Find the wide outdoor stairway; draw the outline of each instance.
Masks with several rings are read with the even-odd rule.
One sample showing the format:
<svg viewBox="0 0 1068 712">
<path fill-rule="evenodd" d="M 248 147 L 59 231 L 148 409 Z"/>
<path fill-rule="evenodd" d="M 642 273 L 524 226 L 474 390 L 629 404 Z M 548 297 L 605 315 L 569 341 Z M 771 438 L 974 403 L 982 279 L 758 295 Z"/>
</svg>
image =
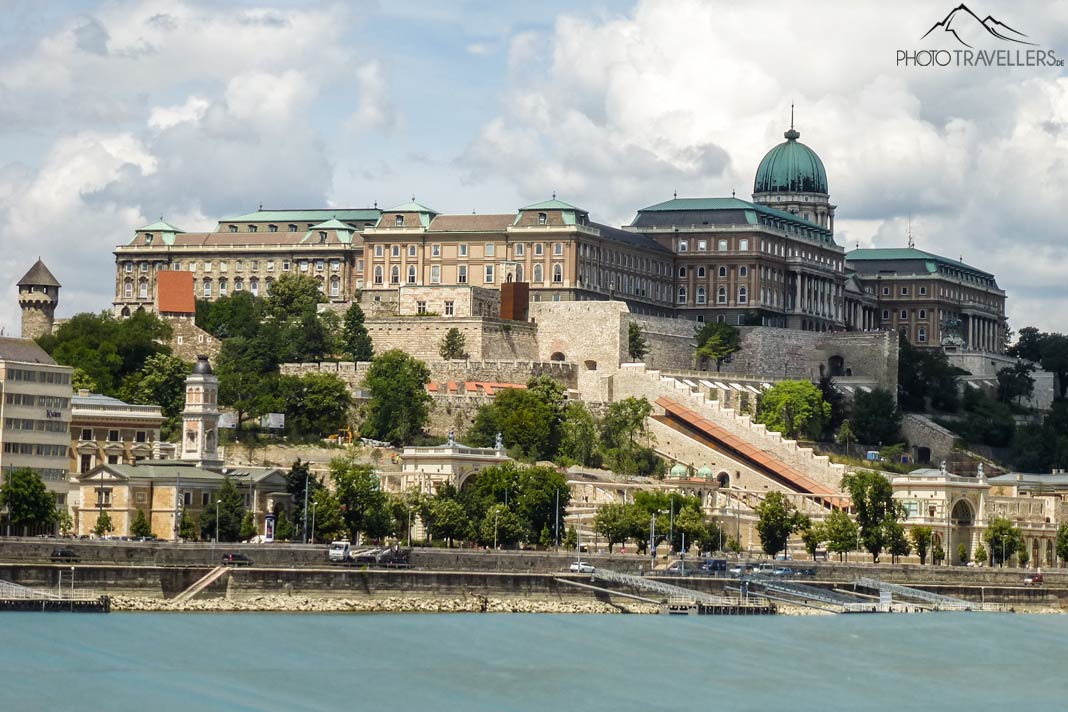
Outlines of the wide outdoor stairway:
<svg viewBox="0 0 1068 712">
<path fill-rule="evenodd" d="M 816 453 L 810 448 L 804 447 L 731 408 L 724 407 L 719 400 L 708 397 L 718 387 L 710 380 L 666 376 L 655 370 L 646 370 L 643 364 L 625 364 L 613 380 L 613 400 L 629 397 L 646 397 L 661 413 L 653 420 L 658 424 L 683 434 L 692 442 L 685 452 L 662 451 L 663 455 L 688 465 L 701 466 L 692 456 L 693 444 L 724 454 L 773 480 L 789 491 L 837 500 L 841 495 L 840 483 L 846 468 Z"/>
</svg>

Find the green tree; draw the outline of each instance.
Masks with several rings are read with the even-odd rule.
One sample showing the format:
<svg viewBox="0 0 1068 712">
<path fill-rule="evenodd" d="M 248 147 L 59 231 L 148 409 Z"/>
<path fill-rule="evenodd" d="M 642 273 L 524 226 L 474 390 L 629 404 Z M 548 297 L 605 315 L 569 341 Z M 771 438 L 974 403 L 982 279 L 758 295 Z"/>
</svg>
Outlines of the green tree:
<svg viewBox="0 0 1068 712">
<path fill-rule="evenodd" d="M 93 531 L 98 537 L 103 537 L 114 531 L 114 526 L 111 518 L 108 512 L 102 510 L 98 515 Z"/>
<path fill-rule="evenodd" d="M 118 320 L 105 312 L 100 314 L 80 313 L 60 325 L 52 334 L 43 336 L 37 341 L 58 363 L 76 367 L 106 395 L 118 396 L 120 386 L 126 377 L 141 370 L 149 357 L 158 353 L 169 353 L 169 348 L 164 345 L 171 335 L 171 327 L 155 315 L 147 312 L 136 312 L 129 318 Z"/>
<path fill-rule="evenodd" d="M 578 535 L 575 526 L 569 527 L 563 540 L 563 545 L 567 551 L 574 551 L 578 546 Z"/>
<path fill-rule="evenodd" d="M 1034 391 L 1035 380 L 1031 375 L 1034 371 L 1034 365 L 1020 361 L 1011 366 L 1000 369 L 997 373 L 998 390 L 997 397 L 998 401 L 1008 404 L 1018 403 L 1023 398 L 1030 398 Z"/>
<path fill-rule="evenodd" d="M 453 327 L 448 330 L 439 345 L 439 354 L 445 360 L 460 360 L 468 358 L 466 350 L 466 337 L 460 332 L 458 328 Z"/>
<path fill-rule="evenodd" d="M 598 437 L 596 420 L 582 401 L 572 401 L 567 404 L 561 428 L 562 436 L 558 456 L 561 464 L 577 464 L 585 466 L 598 467 L 601 463 L 597 443 Z"/>
<path fill-rule="evenodd" d="M 684 506 L 677 513 L 674 520 L 673 535 L 676 541 L 671 542 L 678 552 L 695 545 L 704 550 L 704 544 L 708 544 L 710 539 L 716 539 L 718 545 L 718 528 L 715 537 L 711 537 L 709 530 L 716 525 L 706 521 L 705 517 L 699 506 Z"/>
<path fill-rule="evenodd" d="M 806 551 L 812 558 L 815 562 L 818 548 L 827 538 L 825 526 L 820 525 L 810 526 L 802 530 L 800 535 Z"/>
<path fill-rule="evenodd" d="M 628 324 L 628 356 L 632 362 L 641 362 L 649 351 L 649 347 L 647 342 L 638 323 L 631 320 Z"/>
<path fill-rule="evenodd" d="M 264 301 L 264 312 L 266 316 L 282 321 L 299 318 L 309 313 L 315 313 L 318 304 L 327 301 L 321 290 L 321 284 L 318 279 L 309 275 L 287 274 L 273 282 Z"/>
<path fill-rule="evenodd" d="M 139 538 L 152 536 L 152 529 L 145 515 L 144 511 L 139 509 L 130 528 L 130 535 Z"/>
<path fill-rule="evenodd" d="M 21 528 L 24 535 L 29 529 L 50 525 L 56 521 L 56 495 L 49 491 L 38 472 L 30 468 L 20 468 L 3 473 L 3 484 L 0 488 L 0 508 L 6 507 L 8 511 L 8 520 L 16 532 Z"/>
<path fill-rule="evenodd" d="M 180 539 L 187 541 L 192 541 L 199 538 L 196 523 L 192 516 L 183 507 L 179 523 L 179 528 L 178 535 Z"/>
<path fill-rule="evenodd" d="M 528 461 L 535 461 L 549 457 L 553 454 L 552 443 L 554 413 L 552 408 L 536 394 L 527 389 L 504 389 L 495 396 L 493 404 L 486 406 L 493 411 L 491 419 L 501 433 L 505 446 L 519 458 Z M 479 437 L 482 446 L 490 446 L 493 440 L 486 442 L 488 432 Z"/>
<path fill-rule="evenodd" d="M 276 514 L 276 520 L 274 536 L 275 540 L 285 542 L 294 540 L 296 531 L 292 522 L 284 509 L 279 509 Z"/>
<path fill-rule="evenodd" d="M 284 403 L 286 418 L 286 433 L 297 440 L 318 440 L 348 426 L 352 399 L 348 386 L 337 375 L 330 373 L 311 373 L 301 376 L 280 376 L 277 381 L 278 391 Z"/>
<path fill-rule="evenodd" d="M 715 362 L 717 372 L 719 372 L 723 363 L 732 355 L 740 350 L 741 346 L 740 332 L 734 327 L 725 323 L 715 322 L 710 322 L 698 329 L 695 335 L 696 345 L 696 356 L 699 363 L 706 360 Z"/>
<path fill-rule="evenodd" d="M 544 525 L 540 533 L 538 539 L 538 544 L 541 549 L 545 550 L 553 547 L 555 541 L 552 533 L 547 525 Z"/>
<path fill-rule="evenodd" d="M 1017 343 L 1007 349 L 1008 355 L 1029 361 L 1033 363 L 1038 363 L 1042 357 L 1042 346 L 1045 334 L 1034 327 L 1021 327 L 1017 336 Z"/>
<path fill-rule="evenodd" d="M 662 462 L 652 449 L 647 444 L 652 438 L 647 429 L 647 418 L 652 414 L 652 406 L 644 397 L 640 399 L 629 397 L 610 404 L 604 417 L 601 422 L 601 450 L 605 464 L 614 471 L 625 476 L 652 476 L 662 469 Z"/>
<path fill-rule="evenodd" d="M 781 432 L 785 437 L 793 439 L 801 435 L 813 440 L 818 437 L 830 416 L 830 406 L 824 401 L 818 388 L 809 381 L 782 381 L 765 391 L 760 400 L 755 421 L 765 424 L 771 430 Z"/>
<path fill-rule="evenodd" d="M 1012 443 L 1016 427 L 1015 419 L 1009 405 L 993 400 L 978 390 L 968 389 L 963 400 L 964 410 L 964 417 L 953 424 L 953 428 L 967 443 L 978 443 L 993 447 L 1005 447 Z"/>
<path fill-rule="evenodd" d="M 893 498 L 893 491 L 889 480 L 881 474 L 873 471 L 860 470 L 842 477 L 842 488 L 849 492 L 857 521 L 861 531 L 861 537 L 864 547 L 873 556 L 873 562 L 878 562 L 880 553 L 887 544 L 887 525 L 892 522 L 897 522 L 901 515 L 900 506 Z"/>
<path fill-rule="evenodd" d="M 910 533 L 913 544 L 920 559 L 921 565 L 925 565 L 928 552 L 933 540 L 933 532 L 930 526 L 916 526 L 911 529 Z"/>
<path fill-rule="evenodd" d="M 243 290 L 214 300 L 197 300 L 195 321 L 196 325 L 218 339 L 224 340 L 236 337 L 253 338 L 256 334 L 264 315 L 262 301 L 247 291 Z"/>
<path fill-rule="evenodd" d="M 929 403 L 935 409 L 947 412 L 955 412 L 959 406 L 959 390 L 958 377 L 966 372 L 951 365 L 944 351 L 937 349 L 918 348 L 911 345 L 907 339 L 905 331 L 901 331 L 899 342 L 898 385 L 900 406 L 907 411 L 924 411 Z"/>
<path fill-rule="evenodd" d="M 241 523 L 239 533 L 239 537 L 241 541 L 250 541 L 258 535 L 258 529 L 255 517 L 251 511 L 246 511 Z"/>
<path fill-rule="evenodd" d="M 859 528 L 854 520 L 844 511 L 840 509 L 835 509 L 826 518 L 823 525 L 828 551 L 839 555 L 840 560 L 850 551 L 856 549 Z"/>
<path fill-rule="evenodd" d="M 207 538 L 214 538 L 218 532 L 218 541 L 223 542 L 235 542 L 239 540 L 241 525 L 245 513 L 244 498 L 239 492 L 233 480 L 225 476 L 223 482 L 210 501 L 200 514 L 200 534 Z"/>
<path fill-rule="evenodd" d="M 968 553 L 967 546 L 963 543 L 958 544 L 957 553 L 957 563 L 960 565 L 966 565 L 970 560 Z"/>
<path fill-rule="evenodd" d="M 796 511 L 793 505 L 781 492 L 771 491 L 766 494 L 763 501 L 755 508 L 758 519 L 756 526 L 760 538 L 763 551 L 770 556 L 774 556 L 785 549 L 790 535 L 806 526 L 807 517 Z"/>
<path fill-rule="evenodd" d="M 891 555 L 891 562 L 895 564 L 898 563 L 898 559 L 903 556 L 908 556 L 911 552 L 911 546 L 903 526 L 897 521 L 887 521 L 884 525 L 884 539 L 886 543 L 886 547 Z"/>
<path fill-rule="evenodd" d="M 434 500 L 431 506 L 432 514 L 430 529 L 432 534 L 440 539 L 445 539 L 450 549 L 455 539 L 466 539 L 471 531 L 471 522 L 462 504 L 454 499 L 441 497 Z"/>
<path fill-rule="evenodd" d="M 1007 560 L 1023 546 L 1023 539 L 1021 531 L 1008 519 L 1003 517 L 994 517 L 989 523 L 984 536 L 984 540 L 992 556 L 994 563 L 1003 566 Z"/>
<path fill-rule="evenodd" d="M 372 360 L 373 354 L 373 344 L 364 324 L 365 316 L 363 311 L 358 302 L 354 301 L 344 315 L 340 345 L 345 355 L 353 361 L 368 362 Z"/>
<path fill-rule="evenodd" d="M 426 385 L 429 381 L 429 371 L 424 363 L 399 350 L 391 350 L 374 357 L 363 382 L 371 396 L 365 408 L 365 420 L 360 432 L 366 437 L 398 443 L 407 443 L 421 433 L 429 414 L 430 398 L 426 391 Z"/>
<path fill-rule="evenodd" d="M 61 535 L 66 536 L 70 535 L 74 533 L 74 521 L 68 510 L 62 509 L 57 511 L 57 519 L 56 523 L 60 531 Z"/>
<path fill-rule="evenodd" d="M 491 546 L 495 543 L 500 548 L 513 548 L 521 541 L 528 536 L 526 527 L 519 517 L 503 504 L 497 504 L 488 509 L 481 521 L 479 529 L 479 542 L 484 545 Z"/>
<path fill-rule="evenodd" d="M 974 559 L 979 566 L 987 563 L 989 555 L 984 545 L 980 542 L 977 546 L 974 555 Z"/>
<path fill-rule="evenodd" d="M 629 505 L 619 504 L 609 504 L 600 506 L 594 518 L 594 530 L 608 541 L 609 553 L 613 553 L 614 544 L 625 542 L 630 535 L 633 516 Z"/>
<path fill-rule="evenodd" d="M 857 440 L 851 425 L 851 421 L 847 419 L 841 424 L 835 437 L 836 443 L 845 448 L 846 454 L 849 455 L 851 444 Z"/>
<path fill-rule="evenodd" d="M 313 509 L 310 513 L 314 520 L 309 527 L 312 538 L 317 542 L 327 542 L 335 540 L 346 534 L 345 517 L 338 498 L 323 486 L 312 495 Z"/>
<path fill-rule="evenodd" d="M 934 565 L 938 565 L 945 560 L 945 552 L 941 543 L 935 542 L 932 552 L 932 558 Z"/>
<path fill-rule="evenodd" d="M 894 400 L 893 394 L 883 388 L 875 388 L 870 393 L 859 389 L 855 392 L 850 420 L 851 427 L 857 442 L 873 445 L 899 442 L 902 414 Z"/>
<path fill-rule="evenodd" d="M 1058 526 L 1055 547 L 1057 557 L 1061 560 L 1062 564 L 1068 560 L 1068 523 L 1063 523 Z"/>
<path fill-rule="evenodd" d="M 830 441 L 840 426 L 846 420 L 847 410 L 847 405 L 844 393 L 838 388 L 834 379 L 830 374 L 822 372 L 817 385 L 823 400 L 830 407 L 829 416 L 824 423 L 821 438 L 825 441 Z"/>
<path fill-rule="evenodd" d="M 124 379 L 119 395 L 121 399 L 134 404 L 158 404 L 166 421 L 163 428 L 164 437 L 180 434 L 181 414 L 185 404 L 185 381 L 190 372 L 190 365 L 176 356 L 160 353 L 148 357 L 141 371 L 130 374 Z"/>
<path fill-rule="evenodd" d="M 342 510 L 344 522 L 351 536 L 351 541 L 357 542 L 360 532 L 373 536 L 380 535 L 386 513 L 386 494 L 381 490 L 378 476 L 372 467 L 344 458 L 336 458 L 330 462 L 330 476 L 334 483 L 335 494 Z"/>
<path fill-rule="evenodd" d="M 215 370 L 219 379 L 219 400 L 221 405 L 229 406 L 236 412 L 239 429 L 247 416 L 255 417 L 279 407 L 276 384 L 282 336 L 276 323 L 264 323 L 253 337 L 236 336 L 223 341 Z"/>
<path fill-rule="evenodd" d="M 311 509 L 310 503 L 314 501 L 318 492 L 327 489 L 317 476 L 311 472 L 309 461 L 304 461 L 298 458 L 286 474 L 286 491 L 291 496 L 294 514 L 293 522 L 296 530 L 300 532 L 303 539 L 304 523 L 303 517 L 306 508 L 310 516 Z M 307 489 L 309 505 L 305 508 L 305 494 Z"/>
<path fill-rule="evenodd" d="M 1041 355 L 1040 364 L 1044 370 L 1051 372 L 1055 375 L 1057 399 L 1065 399 L 1068 394 L 1068 336 L 1058 333 L 1044 334 L 1041 346 Z"/>
</svg>

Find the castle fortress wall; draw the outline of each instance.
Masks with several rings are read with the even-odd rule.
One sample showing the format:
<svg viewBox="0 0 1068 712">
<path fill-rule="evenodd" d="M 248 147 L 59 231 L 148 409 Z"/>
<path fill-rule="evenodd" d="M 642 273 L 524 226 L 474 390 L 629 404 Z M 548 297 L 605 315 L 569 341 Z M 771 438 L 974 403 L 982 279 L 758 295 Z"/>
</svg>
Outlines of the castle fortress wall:
<svg viewBox="0 0 1068 712">
<path fill-rule="evenodd" d="M 379 353 L 392 349 L 400 349 L 413 356 L 425 361 L 440 359 L 439 348 L 449 329 L 455 328 L 465 337 L 465 349 L 471 358 L 479 361 L 508 360 L 538 361 L 537 326 L 533 324 L 478 316 L 459 317 L 417 316 L 367 317 L 365 325 L 374 345 L 375 351 Z"/>
</svg>

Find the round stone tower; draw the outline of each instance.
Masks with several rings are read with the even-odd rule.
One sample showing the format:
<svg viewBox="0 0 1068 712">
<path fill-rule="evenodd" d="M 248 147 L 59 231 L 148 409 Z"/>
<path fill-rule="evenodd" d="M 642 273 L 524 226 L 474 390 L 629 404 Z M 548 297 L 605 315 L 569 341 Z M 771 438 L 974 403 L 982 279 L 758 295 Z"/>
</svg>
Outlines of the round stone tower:
<svg viewBox="0 0 1068 712">
<path fill-rule="evenodd" d="M 835 206 L 830 203 L 826 171 L 822 161 L 815 151 L 798 141 L 801 133 L 794 128 L 792 118 L 790 129 L 783 134 L 786 141 L 772 148 L 763 158 L 757 170 L 754 183 L 753 202 L 794 214 L 833 232 Z"/>
<path fill-rule="evenodd" d="M 196 462 L 199 467 L 209 469 L 222 467 L 223 461 L 218 452 L 218 426 L 219 414 L 217 397 L 218 391 L 218 379 L 215 375 L 206 355 L 199 355 L 190 375 L 186 379 L 185 407 L 182 413 L 183 425 L 183 435 L 179 460 Z"/>
<path fill-rule="evenodd" d="M 17 283 L 19 304 L 22 312 L 22 321 L 21 330 L 23 338 L 34 339 L 51 333 L 53 329 L 55 311 L 59 298 L 60 284 L 39 258 L 30 269 Z"/>
</svg>

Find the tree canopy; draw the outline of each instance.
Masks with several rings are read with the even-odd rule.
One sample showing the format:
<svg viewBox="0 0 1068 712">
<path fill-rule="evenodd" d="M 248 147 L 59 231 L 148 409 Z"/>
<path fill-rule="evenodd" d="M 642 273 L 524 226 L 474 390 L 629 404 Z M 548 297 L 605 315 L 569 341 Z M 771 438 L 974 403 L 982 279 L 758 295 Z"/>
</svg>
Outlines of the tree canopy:
<svg viewBox="0 0 1068 712">
<path fill-rule="evenodd" d="M 640 325 L 634 321 L 628 321 L 628 357 L 633 362 L 641 362 L 649 351 L 648 343 L 644 337 Z"/>
<path fill-rule="evenodd" d="M 9 522 L 16 532 L 21 528 L 24 534 L 30 529 L 53 524 L 57 517 L 55 494 L 48 490 L 43 480 L 37 471 L 30 468 L 19 468 L 4 473 L 3 484 L 0 488 L 0 508 L 7 507 Z"/>
<path fill-rule="evenodd" d="M 741 338 L 738 329 L 728 324 L 719 322 L 709 322 L 697 330 L 695 335 L 696 345 L 696 356 L 699 362 L 705 360 L 714 361 L 718 373 L 723 363 L 733 354 L 741 349 Z"/>
<path fill-rule="evenodd" d="M 888 545 L 893 529 L 892 525 L 903 515 L 900 506 L 893 498 L 893 490 L 890 482 L 883 474 L 865 469 L 843 476 L 842 487 L 850 494 L 863 545 L 877 563 L 881 552 Z"/>
<path fill-rule="evenodd" d="M 766 493 L 763 500 L 755 509 L 758 519 L 756 528 L 760 538 L 763 551 L 770 556 L 774 556 L 785 549 L 790 535 L 809 526 L 808 518 L 796 510 L 792 503 L 781 492 L 771 491 Z"/>
<path fill-rule="evenodd" d="M 809 381 L 780 381 L 762 394 L 756 416 L 756 421 L 765 424 L 771 430 L 781 432 L 785 437 L 794 438 L 801 436 L 811 439 L 818 438 L 830 416 L 830 405 L 824 401 L 818 388 Z"/>
<path fill-rule="evenodd" d="M 360 304 L 355 301 L 346 311 L 344 317 L 340 342 L 340 346 L 346 357 L 354 361 L 361 362 L 371 361 L 373 354 L 373 344 L 364 324 L 365 316 Z"/>
<path fill-rule="evenodd" d="M 466 337 L 456 328 L 454 327 L 449 329 L 439 345 L 439 355 L 445 360 L 457 360 L 464 359 L 468 357 L 466 350 Z"/>
<path fill-rule="evenodd" d="M 421 433 L 429 415 L 430 396 L 426 393 L 426 385 L 429 381 L 429 370 L 424 363 L 400 350 L 393 349 L 374 357 L 364 379 L 364 385 L 371 394 L 365 408 L 365 419 L 360 432 L 366 437 L 401 444 L 409 442 Z"/>
<path fill-rule="evenodd" d="M 897 443 L 900 439 L 900 429 L 902 421 L 902 414 L 894 400 L 893 394 L 883 388 L 875 388 L 870 393 L 858 388 L 855 394 L 849 421 L 852 435 L 857 442 L 870 445 Z"/>
<path fill-rule="evenodd" d="M 201 512 L 199 526 L 201 536 L 206 539 L 214 538 L 218 531 L 218 542 L 234 542 L 239 541 L 242 521 L 245 513 L 244 499 L 231 478 L 225 477 L 222 484 L 209 503 Z"/>
</svg>

